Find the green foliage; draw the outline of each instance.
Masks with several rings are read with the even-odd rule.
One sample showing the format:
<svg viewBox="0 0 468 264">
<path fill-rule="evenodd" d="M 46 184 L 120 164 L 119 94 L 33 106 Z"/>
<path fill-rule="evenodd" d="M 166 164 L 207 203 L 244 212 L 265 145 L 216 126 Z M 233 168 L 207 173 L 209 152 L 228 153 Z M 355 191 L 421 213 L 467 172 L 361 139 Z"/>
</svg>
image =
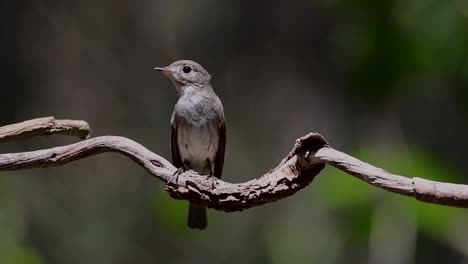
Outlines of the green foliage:
<svg viewBox="0 0 468 264">
<path fill-rule="evenodd" d="M 185 221 L 187 214 L 188 207 L 188 203 L 185 201 L 176 200 L 170 197 L 165 191 L 158 188 L 158 190 L 154 192 L 153 205 L 152 211 L 155 218 L 157 222 L 161 223 L 165 228 L 177 233 L 186 231 Z"/>
<path fill-rule="evenodd" d="M 454 78 L 463 79 L 468 77 L 468 51 L 466 47 L 468 43 L 468 20 L 466 2 L 462 1 L 455 1 L 443 2 L 432 0 L 428 1 L 420 0 L 406 1 L 402 0 L 392 1 L 387 0 L 381 1 L 363 0 L 358 4 L 354 1 L 344 1 L 325 1 L 329 7 L 339 11 L 346 23 L 341 23 L 335 28 L 337 52 L 339 65 L 347 75 L 350 81 L 350 96 L 356 96 L 355 100 L 365 100 L 369 103 L 379 103 L 383 100 L 389 100 L 394 93 L 398 91 L 399 84 L 409 79 L 422 76 L 431 76 L 431 78 Z M 411 89 L 422 89 L 420 85 L 412 85 Z"/>
<path fill-rule="evenodd" d="M 40 264 L 44 263 L 34 250 L 28 247 L 21 247 L 21 246 L 9 251 L 4 257 L 0 257 L 0 261 L 1 263 L 10 264 Z"/>
<path fill-rule="evenodd" d="M 8 177 L 4 177 L 0 178 L 0 259 L 0 263 L 11 264 L 39 264 L 43 263 L 41 259 L 32 248 L 25 245 L 23 241 L 23 233 L 24 228 L 22 219 L 24 219 L 17 200 L 12 198 L 16 195 L 14 191 L 14 178 L 19 177 L 18 173 L 10 172 Z"/>
</svg>

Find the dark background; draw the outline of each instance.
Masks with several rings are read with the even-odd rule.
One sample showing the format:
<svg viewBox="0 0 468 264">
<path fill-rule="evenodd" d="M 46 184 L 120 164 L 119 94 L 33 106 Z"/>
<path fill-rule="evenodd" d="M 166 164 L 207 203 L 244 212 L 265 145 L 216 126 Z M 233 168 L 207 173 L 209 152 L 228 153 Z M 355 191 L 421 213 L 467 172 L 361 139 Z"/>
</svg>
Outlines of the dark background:
<svg viewBox="0 0 468 264">
<path fill-rule="evenodd" d="M 175 90 L 169 80 L 151 69 L 182 59 L 192 59 L 203 65 L 213 76 L 213 85 L 224 104 L 228 135 L 224 180 L 239 182 L 257 177 L 275 166 L 293 146 L 295 139 L 312 131 L 321 133 L 336 148 L 395 173 L 428 179 L 462 183 L 468 182 L 466 160 L 468 108 L 468 7 L 467 1 L 401 0 L 214 1 L 150 0 L 134 1 L 111 0 L 105 1 L 17 1 L 1 2 L 0 125 L 43 116 L 87 120 L 95 135 L 120 135 L 133 139 L 169 159 L 169 121 L 176 98 Z M 131 161 L 116 154 L 102 154 L 58 168 L 0 172 L 0 263 L 360 263 L 465 263 L 468 259 L 468 215 L 466 210 L 425 204 L 372 187 L 332 168 L 326 168 L 309 187 L 293 196 L 275 203 L 238 213 L 209 212 L 209 228 L 203 232 L 188 230 L 185 226 L 187 201 L 174 201 L 165 192 L 161 183 Z M 1 152 L 27 151 L 75 142 L 73 138 L 53 136 L 0 145 Z"/>
</svg>

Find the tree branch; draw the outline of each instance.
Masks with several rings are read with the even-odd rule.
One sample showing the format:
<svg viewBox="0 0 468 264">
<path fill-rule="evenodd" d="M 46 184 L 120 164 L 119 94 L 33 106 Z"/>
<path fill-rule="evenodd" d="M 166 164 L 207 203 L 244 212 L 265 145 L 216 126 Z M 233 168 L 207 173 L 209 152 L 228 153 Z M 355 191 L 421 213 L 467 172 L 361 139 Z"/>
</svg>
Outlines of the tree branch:
<svg viewBox="0 0 468 264">
<path fill-rule="evenodd" d="M 323 162 L 339 169 L 371 185 L 396 193 L 416 198 L 417 200 L 429 203 L 459 207 L 468 208 L 468 185 L 447 183 L 443 182 L 432 181 L 416 177 L 410 178 L 390 173 L 382 169 L 361 161 L 353 157 L 327 146 L 325 146 L 317 151 L 314 155 L 311 155 L 309 161 L 313 163 L 318 163 Z"/>
<path fill-rule="evenodd" d="M 384 170 L 363 162 L 353 157 L 329 147 L 326 141 L 319 134 L 311 133 L 296 141 L 294 148 L 278 166 L 259 178 L 242 183 L 230 183 L 217 179 L 199 175 L 193 171 L 188 171 L 181 174 L 176 183 L 173 176 L 177 169 L 168 161 L 137 143 L 127 138 L 112 136 L 105 136 L 88 139 L 74 144 L 48 149 L 20 153 L 0 154 L 0 170 L 15 170 L 33 168 L 61 166 L 72 161 L 105 152 L 115 152 L 120 153 L 130 158 L 141 166 L 152 175 L 166 183 L 165 188 L 173 198 L 187 200 L 219 210 L 228 211 L 238 211 L 278 200 L 291 195 L 310 184 L 327 163 L 371 185 L 393 192 L 413 197 L 421 201 L 449 206 L 468 207 L 468 186 L 431 181 L 419 178 L 408 178 L 403 176 L 392 174 Z M 0 137 L 2 132 L 4 128 L 0 128 Z M 211 187 L 214 180 L 215 188 Z"/>
<path fill-rule="evenodd" d="M 46 135 L 59 134 L 78 137 L 84 139 L 88 137 L 90 133 L 89 125 L 85 121 L 77 120 L 57 120 L 53 117 L 44 117 L 25 121 L 20 123 L 0 127 L 0 143 L 10 141 L 16 141 L 40 135 Z"/>
</svg>

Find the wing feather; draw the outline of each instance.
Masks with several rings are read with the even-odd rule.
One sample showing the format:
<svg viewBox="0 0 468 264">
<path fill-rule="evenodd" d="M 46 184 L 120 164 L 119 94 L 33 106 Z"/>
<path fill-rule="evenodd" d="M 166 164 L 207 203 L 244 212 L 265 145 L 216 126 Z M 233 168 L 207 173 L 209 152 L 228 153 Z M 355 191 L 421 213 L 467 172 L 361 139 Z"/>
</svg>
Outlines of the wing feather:
<svg viewBox="0 0 468 264">
<path fill-rule="evenodd" d="M 177 137 L 177 128 L 175 120 L 175 117 L 174 114 L 171 120 L 171 146 L 172 162 L 175 167 L 178 168 L 182 167 L 183 165 L 180 154 L 178 146 Z"/>
<path fill-rule="evenodd" d="M 218 150 L 215 158 L 214 171 L 214 176 L 221 179 L 224 162 L 225 155 L 226 137 L 226 129 L 224 120 L 223 120 L 219 127 L 219 137 Z"/>
</svg>

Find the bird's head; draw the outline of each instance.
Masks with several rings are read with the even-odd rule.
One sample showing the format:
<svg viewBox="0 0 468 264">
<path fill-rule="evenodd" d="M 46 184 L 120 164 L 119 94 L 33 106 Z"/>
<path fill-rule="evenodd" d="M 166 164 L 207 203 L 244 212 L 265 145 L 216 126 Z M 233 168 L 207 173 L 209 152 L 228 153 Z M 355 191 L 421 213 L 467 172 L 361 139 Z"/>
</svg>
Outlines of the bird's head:
<svg viewBox="0 0 468 264">
<path fill-rule="evenodd" d="M 202 87 L 209 84 L 211 79 L 211 75 L 199 64 L 193 61 L 189 60 L 180 60 L 174 62 L 168 66 L 164 67 L 156 67 L 155 69 L 159 71 L 166 76 L 171 79 L 174 84 L 178 90 L 181 89 L 183 90 L 183 87 L 190 86 L 197 86 Z"/>
</svg>

